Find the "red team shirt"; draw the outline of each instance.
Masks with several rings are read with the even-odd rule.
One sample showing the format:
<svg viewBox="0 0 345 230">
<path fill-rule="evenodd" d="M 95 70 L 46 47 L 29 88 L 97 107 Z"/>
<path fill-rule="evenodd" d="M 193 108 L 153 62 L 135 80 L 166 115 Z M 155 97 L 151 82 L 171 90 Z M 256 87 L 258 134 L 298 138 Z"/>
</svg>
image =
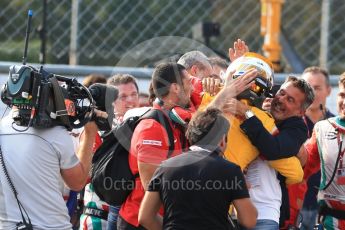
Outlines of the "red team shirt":
<svg viewBox="0 0 345 230">
<path fill-rule="evenodd" d="M 145 163 L 151 163 L 158 166 L 162 161 L 167 159 L 167 155 L 169 150 L 168 142 L 168 136 L 164 127 L 159 123 L 152 119 L 144 119 L 139 123 L 134 132 L 132 137 L 131 146 L 129 157 L 129 163 L 132 173 L 135 174 L 139 172 L 138 167 L 138 161 Z M 136 187 L 128 197 L 124 204 L 121 207 L 120 212 L 120 216 L 129 223 L 135 226 L 139 226 L 138 219 L 139 208 L 144 195 L 144 190 L 139 176 L 136 180 Z M 181 136 L 184 135 L 180 130 L 171 123 L 174 139 L 174 150 L 171 157 L 182 153 Z M 156 109 L 162 109 L 156 104 L 152 107 Z M 162 209 L 160 213 L 162 214 Z"/>
</svg>

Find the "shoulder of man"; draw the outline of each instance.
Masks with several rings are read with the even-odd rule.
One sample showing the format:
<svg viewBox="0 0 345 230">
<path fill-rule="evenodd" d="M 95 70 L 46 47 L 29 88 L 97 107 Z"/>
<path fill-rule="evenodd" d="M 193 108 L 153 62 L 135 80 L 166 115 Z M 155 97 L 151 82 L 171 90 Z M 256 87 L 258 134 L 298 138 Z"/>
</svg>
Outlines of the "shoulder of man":
<svg viewBox="0 0 345 230">
<path fill-rule="evenodd" d="M 68 138 L 70 138 L 70 135 L 67 129 L 63 126 L 55 126 L 47 128 L 39 128 L 41 129 L 30 127 L 26 130 L 27 127 L 22 126 L 18 126 L 14 123 L 12 118 L 7 116 L 7 117 L 3 118 L 0 123 L 1 123 L 0 128 L 2 134 L 31 134 L 39 136 L 45 139 L 50 142 L 50 140 L 53 140 L 57 138 L 63 139 Z M 20 130 L 25 130 L 25 131 L 21 132 Z"/>
<path fill-rule="evenodd" d="M 164 126 L 154 119 L 148 118 L 149 119 L 144 119 L 139 122 L 134 131 L 132 138 L 132 144 L 139 144 L 143 146 L 150 146 L 158 148 L 164 148 L 168 145 L 167 132 Z"/>
<path fill-rule="evenodd" d="M 252 107 L 250 108 L 257 117 L 260 121 L 261 121 L 263 125 L 270 133 L 274 133 L 277 128 L 276 129 L 275 121 L 271 114 L 269 112 L 265 111 L 262 110 L 256 107 Z"/>
<path fill-rule="evenodd" d="M 336 115 L 331 112 L 328 108 L 326 108 L 325 117 L 328 118 L 335 117 Z"/>
<path fill-rule="evenodd" d="M 305 130 L 307 133 L 307 127 L 302 117 L 297 116 L 293 116 L 286 119 L 277 125 L 279 129 L 286 128 L 299 128 Z"/>
</svg>

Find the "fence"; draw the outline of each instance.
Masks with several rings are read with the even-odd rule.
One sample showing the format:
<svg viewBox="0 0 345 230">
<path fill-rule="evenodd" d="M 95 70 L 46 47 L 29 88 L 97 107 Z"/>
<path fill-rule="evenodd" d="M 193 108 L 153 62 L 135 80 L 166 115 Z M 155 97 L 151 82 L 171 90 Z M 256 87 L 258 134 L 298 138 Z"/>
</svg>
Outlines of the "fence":
<svg viewBox="0 0 345 230">
<path fill-rule="evenodd" d="M 2 0 L 0 4 L 0 61 L 20 61 L 22 56 L 26 22 L 26 11 L 33 8 L 34 14 L 28 61 L 33 62 L 38 62 L 41 42 L 40 38 L 44 37 L 41 28 L 45 1 L 47 6 L 45 23 L 46 39 L 46 62 L 56 64 L 66 64 L 70 62 L 85 65 L 98 65 L 147 66 L 164 57 L 170 57 L 188 50 L 203 47 L 200 43 L 186 38 L 193 38 L 193 26 L 201 22 L 211 21 L 220 23 L 221 29 L 220 36 L 211 37 L 207 45 L 215 52 L 226 54 L 228 48 L 236 38 L 242 38 L 249 44 L 251 51 L 260 52 L 264 40 L 260 35 L 260 0 L 103 0 Z M 292 46 L 287 49 L 293 49 L 302 62 L 304 66 L 319 65 L 320 49 L 327 54 L 327 65 L 333 74 L 345 71 L 345 50 L 342 46 L 345 42 L 345 22 L 343 15 L 345 11 L 345 0 L 284 0 L 282 16 L 282 29 L 284 37 Z M 286 71 L 289 71 L 289 64 L 283 57 L 282 61 Z M 321 40 L 321 30 L 323 30 L 325 41 Z M 326 13 L 328 9 L 329 14 L 322 14 L 322 10 Z M 329 17 L 322 21 L 325 15 Z"/>
</svg>

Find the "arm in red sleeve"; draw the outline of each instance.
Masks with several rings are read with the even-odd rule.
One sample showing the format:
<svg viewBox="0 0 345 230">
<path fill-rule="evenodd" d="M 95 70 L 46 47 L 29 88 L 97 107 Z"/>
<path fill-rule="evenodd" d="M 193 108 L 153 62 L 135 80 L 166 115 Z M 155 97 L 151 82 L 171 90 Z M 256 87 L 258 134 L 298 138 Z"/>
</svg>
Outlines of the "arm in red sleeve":
<svg viewBox="0 0 345 230">
<path fill-rule="evenodd" d="M 307 150 L 308 156 L 308 160 L 305 166 L 304 171 L 304 177 L 305 179 L 309 178 L 309 176 L 315 173 L 319 170 L 320 170 L 320 159 L 317 142 L 315 130 L 315 128 L 312 134 L 312 137 L 309 139 L 307 141 L 304 145 L 306 152 Z"/>
</svg>

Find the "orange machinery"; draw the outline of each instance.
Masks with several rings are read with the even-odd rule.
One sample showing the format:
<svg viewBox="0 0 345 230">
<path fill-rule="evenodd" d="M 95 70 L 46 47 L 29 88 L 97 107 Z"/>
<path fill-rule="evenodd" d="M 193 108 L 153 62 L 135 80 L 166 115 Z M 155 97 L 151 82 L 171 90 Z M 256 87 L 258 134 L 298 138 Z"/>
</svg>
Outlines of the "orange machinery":
<svg viewBox="0 0 345 230">
<path fill-rule="evenodd" d="M 264 55 L 273 63 L 273 67 L 275 72 L 279 72 L 282 70 L 280 64 L 281 51 L 282 49 L 280 43 L 280 33 L 281 11 L 282 5 L 284 2 L 284 0 L 261 0 L 261 29 L 260 27 L 261 34 L 264 38 L 264 42 L 263 47 Z"/>
</svg>

